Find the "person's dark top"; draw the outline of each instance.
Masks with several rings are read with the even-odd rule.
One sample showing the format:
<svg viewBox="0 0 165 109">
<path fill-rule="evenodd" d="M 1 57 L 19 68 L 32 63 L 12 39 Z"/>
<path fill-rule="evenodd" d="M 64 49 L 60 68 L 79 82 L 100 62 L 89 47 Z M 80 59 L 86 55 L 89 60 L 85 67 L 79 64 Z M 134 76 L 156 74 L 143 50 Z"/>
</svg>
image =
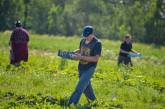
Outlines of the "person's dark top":
<svg viewBox="0 0 165 109">
<path fill-rule="evenodd" d="M 27 31 L 21 27 L 20 28 L 16 28 L 12 33 L 10 40 L 12 43 L 27 43 L 29 40 L 29 36 Z"/>
<path fill-rule="evenodd" d="M 120 49 L 124 50 L 125 51 L 130 52 L 132 49 L 132 43 L 127 44 L 126 42 L 123 42 L 120 47 Z M 129 55 L 126 53 L 121 53 L 120 51 L 119 55 L 122 56 L 127 57 Z"/>
<path fill-rule="evenodd" d="M 101 55 L 102 46 L 100 41 L 95 37 L 94 37 L 91 42 L 87 44 L 85 43 L 85 39 L 82 39 L 80 42 L 80 47 L 79 45 L 80 51 L 82 56 L 92 56 Z M 82 70 L 86 70 L 90 68 L 91 67 L 96 67 L 97 63 L 98 62 L 92 62 L 80 61 L 79 64 L 78 69 L 82 71 Z"/>
</svg>

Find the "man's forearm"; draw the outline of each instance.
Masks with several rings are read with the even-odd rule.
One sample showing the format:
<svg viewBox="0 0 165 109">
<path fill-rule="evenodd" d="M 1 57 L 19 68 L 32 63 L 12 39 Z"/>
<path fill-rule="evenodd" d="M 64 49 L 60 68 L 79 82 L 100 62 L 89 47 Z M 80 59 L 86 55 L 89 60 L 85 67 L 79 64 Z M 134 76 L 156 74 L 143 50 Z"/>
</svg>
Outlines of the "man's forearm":
<svg viewBox="0 0 165 109">
<path fill-rule="evenodd" d="M 125 53 L 128 54 L 130 53 L 126 51 L 121 49 L 121 51 L 120 49 L 121 53 Z"/>
<path fill-rule="evenodd" d="M 80 53 L 80 49 L 78 49 L 73 52 L 75 53 Z"/>
<path fill-rule="evenodd" d="M 89 62 L 97 62 L 99 59 L 99 55 L 95 56 L 82 56 L 81 60 Z"/>
<path fill-rule="evenodd" d="M 139 53 L 137 51 L 133 50 L 130 51 L 133 53 Z"/>
</svg>

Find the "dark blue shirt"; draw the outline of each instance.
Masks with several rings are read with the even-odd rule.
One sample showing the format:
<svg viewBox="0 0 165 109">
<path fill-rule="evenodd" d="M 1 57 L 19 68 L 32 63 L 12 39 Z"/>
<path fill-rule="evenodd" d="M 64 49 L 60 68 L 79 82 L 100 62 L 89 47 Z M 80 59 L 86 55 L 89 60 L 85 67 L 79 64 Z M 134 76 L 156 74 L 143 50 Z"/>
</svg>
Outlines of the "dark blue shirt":
<svg viewBox="0 0 165 109">
<path fill-rule="evenodd" d="M 124 50 L 125 51 L 130 52 L 132 49 L 132 43 L 127 44 L 126 42 L 123 42 L 120 47 L 120 49 Z M 125 53 L 120 52 L 119 55 L 122 56 L 127 57 L 128 55 L 129 54 Z"/>
<path fill-rule="evenodd" d="M 82 56 L 92 56 L 101 55 L 102 46 L 100 41 L 95 37 L 94 37 L 91 42 L 87 44 L 85 43 L 85 39 L 82 39 L 80 42 L 80 51 Z M 82 71 L 82 70 L 86 70 L 90 68 L 91 67 L 96 67 L 97 63 L 98 62 L 88 62 L 80 60 L 79 64 L 78 69 Z"/>
</svg>

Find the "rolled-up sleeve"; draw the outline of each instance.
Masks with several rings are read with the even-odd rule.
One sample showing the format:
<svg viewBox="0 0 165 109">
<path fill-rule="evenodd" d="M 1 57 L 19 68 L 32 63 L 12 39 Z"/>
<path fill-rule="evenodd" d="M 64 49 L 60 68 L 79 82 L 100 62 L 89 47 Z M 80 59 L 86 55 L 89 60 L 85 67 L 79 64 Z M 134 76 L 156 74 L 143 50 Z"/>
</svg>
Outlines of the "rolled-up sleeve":
<svg viewBox="0 0 165 109">
<path fill-rule="evenodd" d="M 94 50 L 94 56 L 99 55 L 101 56 L 102 46 L 101 42 L 99 42 L 95 45 Z"/>
</svg>

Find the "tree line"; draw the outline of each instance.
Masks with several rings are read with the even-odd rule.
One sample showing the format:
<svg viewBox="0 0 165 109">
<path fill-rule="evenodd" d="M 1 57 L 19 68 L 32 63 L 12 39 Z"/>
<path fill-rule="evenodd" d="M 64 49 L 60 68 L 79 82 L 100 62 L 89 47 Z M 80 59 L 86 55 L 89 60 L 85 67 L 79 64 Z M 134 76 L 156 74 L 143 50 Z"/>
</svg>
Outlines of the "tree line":
<svg viewBox="0 0 165 109">
<path fill-rule="evenodd" d="M 96 35 L 101 38 L 117 39 L 121 39 L 125 34 L 130 33 L 135 40 L 143 42 L 161 44 L 165 44 L 165 0 L 0 0 L 0 31 L 3 31 L 13 29 L 14 25 L 14 21 L 19 19 L 23 22 L 23 26 L 33 32 L 39 34 L 43 34 L 64 35 L 68 37 L 75 35 L 81 35 L 82 31 L 82 27 L 86 25 L 90 25 L 94 26 Z"/>
</svg>

